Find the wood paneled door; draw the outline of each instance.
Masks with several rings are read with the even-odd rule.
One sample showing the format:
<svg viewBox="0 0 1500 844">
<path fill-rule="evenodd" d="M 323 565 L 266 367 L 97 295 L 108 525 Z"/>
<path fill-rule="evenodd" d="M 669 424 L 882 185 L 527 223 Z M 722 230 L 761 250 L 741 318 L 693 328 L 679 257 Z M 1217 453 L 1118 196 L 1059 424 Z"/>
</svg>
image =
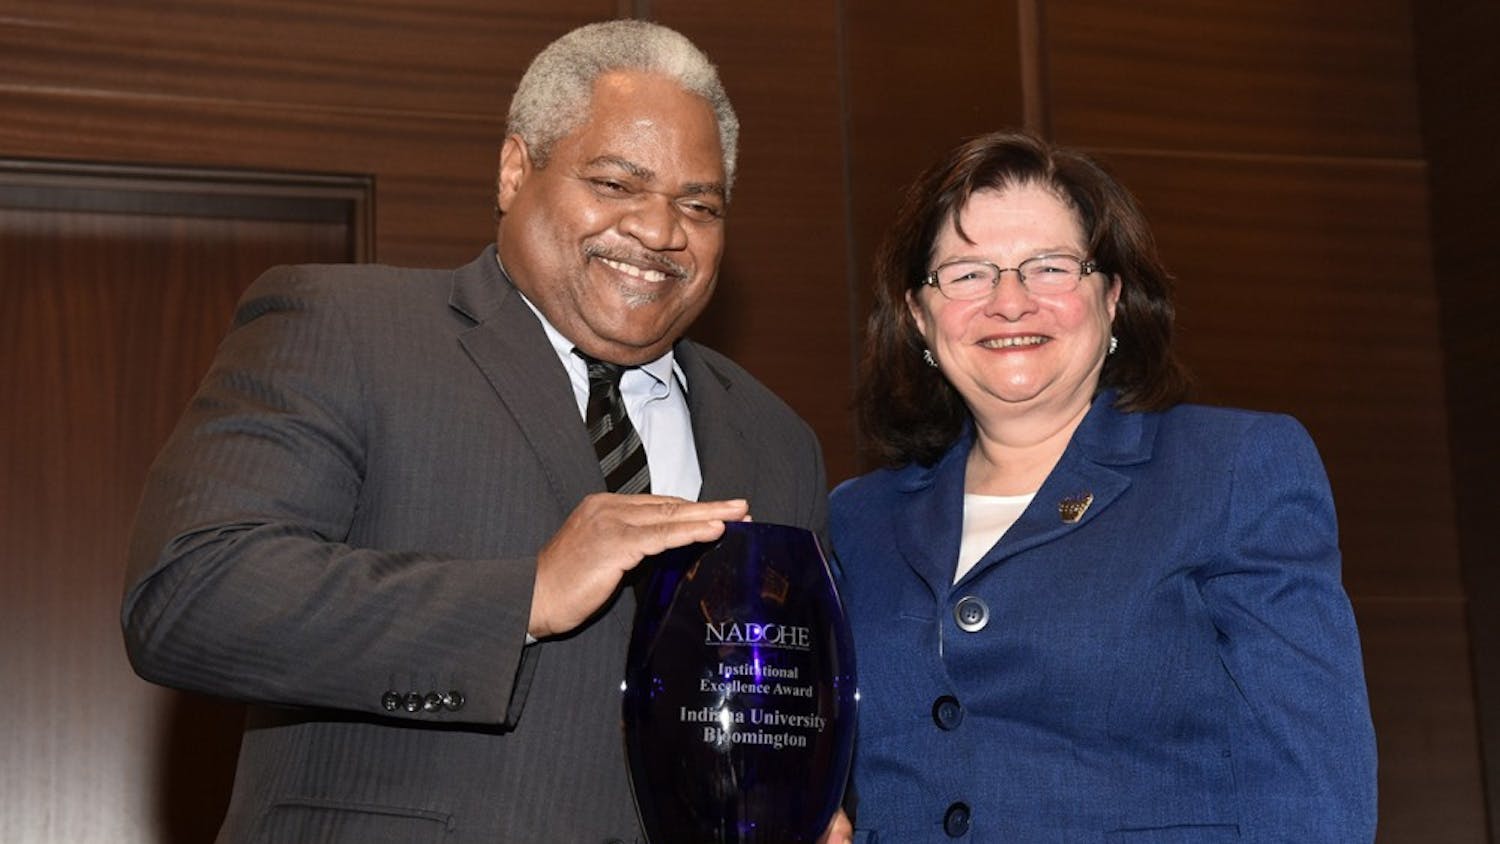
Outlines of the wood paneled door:
<svg viewBox="0 0 1500 844">
<path fill-rule="evenodd" d="M 20 842 L 126 841 L 195 842 L 211 840 L 227 800 L 240 731 L 239 707 L 150 686 L 130 673 L 118 624 L 125 543 L 144 474 L 211 359 L 241 291 L 263 269 L 280 262 L 357 260 L 368 252 L 370 184 L 364 179 L 0 160 L 0 518 L 4 587 L 0 591 L 0 674 L 7 688 L 7 717 L 0 719 L 0 840 Z"/>
</svg>

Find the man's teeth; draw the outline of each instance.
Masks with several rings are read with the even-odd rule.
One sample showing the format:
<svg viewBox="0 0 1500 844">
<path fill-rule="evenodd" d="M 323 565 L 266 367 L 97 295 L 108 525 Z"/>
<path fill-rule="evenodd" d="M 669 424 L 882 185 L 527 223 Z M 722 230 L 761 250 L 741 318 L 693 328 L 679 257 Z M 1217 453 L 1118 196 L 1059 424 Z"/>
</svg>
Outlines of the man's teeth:
<svg viewBox="0 0 1500 844">
<path fill-rule="evenodd" d="M 1011 337 L 986 340 L 979 345 L 985 348 L 995 349 L 1037 345 L 1046 342 L 1047 338 L 1040 336 L 1028 336 L 1024 337 Z"/>
<path fill-rule="evenodd" d="M 662 282 L 668 278 L 667 274 L 658 270 L 641 268 L 634 265 L 606 258 L 600 257 L 601 261 L 608 266 L 622 273 L 650 282 Z"/>
</svg>

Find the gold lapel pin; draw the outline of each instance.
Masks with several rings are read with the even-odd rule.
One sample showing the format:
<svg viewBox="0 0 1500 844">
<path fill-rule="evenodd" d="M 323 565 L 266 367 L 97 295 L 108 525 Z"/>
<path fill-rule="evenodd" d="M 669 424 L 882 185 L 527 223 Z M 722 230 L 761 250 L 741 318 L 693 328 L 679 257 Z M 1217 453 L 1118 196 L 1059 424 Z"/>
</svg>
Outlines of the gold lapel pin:
<svg viewBox="0 0 1500 844">
<path fill-rule="evenodd" d="M 1092 492 L 1085 492 L 1080 495 L 1063 498 L 1058 505 L 1059 514 L 1063 523 L 1072 524 L 1079 522 L 1094 499 Z"/>
</svg>

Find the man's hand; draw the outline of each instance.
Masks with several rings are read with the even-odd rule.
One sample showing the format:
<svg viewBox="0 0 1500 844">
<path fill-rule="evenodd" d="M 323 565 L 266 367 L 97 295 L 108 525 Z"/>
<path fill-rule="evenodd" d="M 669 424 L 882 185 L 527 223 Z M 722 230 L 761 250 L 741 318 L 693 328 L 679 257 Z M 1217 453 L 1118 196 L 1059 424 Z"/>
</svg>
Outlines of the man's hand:
<svg viewBox="0 0 1500 844">
<path fill-rule="evenodd" d="M 667 496 L 598 493 L 586 497 L 539 553 L 528 631 L 536 639 L 562 634 L 580 625 L 610 599 L 625 573 L 638 565 L 645 557 L 696 542 L 711 542 L 723 534 L 724 522 L 742 520 L 749 514 L 746 500 L 695 502 Z"/>
<path fill-rule="evenodd" d="M 828 828 L 817 844 L 852 844 L 852 823 L 841 808 L 831 820 Z"/>
</svg>

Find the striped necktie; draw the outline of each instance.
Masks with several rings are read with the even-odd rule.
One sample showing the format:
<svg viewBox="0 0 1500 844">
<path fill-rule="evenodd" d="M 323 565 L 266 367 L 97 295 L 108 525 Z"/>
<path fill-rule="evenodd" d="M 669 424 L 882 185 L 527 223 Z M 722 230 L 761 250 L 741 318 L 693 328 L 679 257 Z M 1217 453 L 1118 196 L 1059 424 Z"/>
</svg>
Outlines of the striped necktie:
<svg viewBox="0 0 1500 844">
<path fill-rule="evenodd" d="M 626 367 L 594 359 L 575 348 L 574 352 L 587 363 L 589 394 L 585 417 L 586 424 L 609 492 L 627 494 L 650 492 L 650 478 L 645 449 L 636 430 L 628 418 L 620 389 L 620 382 Z"/>
</svg>

